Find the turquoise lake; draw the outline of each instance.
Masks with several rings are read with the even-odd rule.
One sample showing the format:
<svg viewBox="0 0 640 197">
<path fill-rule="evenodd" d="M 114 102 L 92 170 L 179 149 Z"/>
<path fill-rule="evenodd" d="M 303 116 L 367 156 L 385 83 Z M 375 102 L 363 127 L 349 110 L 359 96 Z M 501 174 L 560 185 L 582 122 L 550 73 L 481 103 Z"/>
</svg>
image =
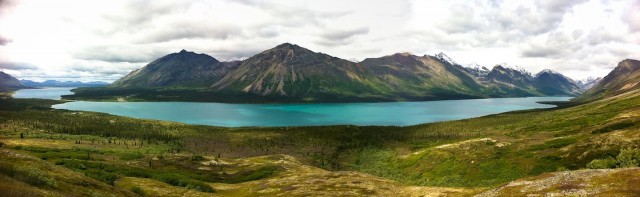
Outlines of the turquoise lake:
<svg viewBox="0 0 640 197">
<path fill-rule="evenodd" d="M 324 125 L 375 125 L 402 126 L 441 121 L 464 119 L 511 111 L 538 108 L 548 108 L 554 106 L 535 103 L 539 101 L 566 101 L 572 97 L 527 97 L 525 98 L 503 98 L 456 100 L 412 102 L 357 103 L 289 104 L 239 104 L 184 102 L 97 102 L 77 101 L 54 105 L 53 108 L 71 110 L 101 112 L 115 115 L 139 118 L 172 121 L 192 124 L 222 126 L 227 127 L 258 126 L 301 126 Z M 26 89 L 17 91 L 14 97 L 25 98 L 57 98 L 63 94 L 71 94 L 70 88 L 46 88 L 44 89 Z"/>
</svg>

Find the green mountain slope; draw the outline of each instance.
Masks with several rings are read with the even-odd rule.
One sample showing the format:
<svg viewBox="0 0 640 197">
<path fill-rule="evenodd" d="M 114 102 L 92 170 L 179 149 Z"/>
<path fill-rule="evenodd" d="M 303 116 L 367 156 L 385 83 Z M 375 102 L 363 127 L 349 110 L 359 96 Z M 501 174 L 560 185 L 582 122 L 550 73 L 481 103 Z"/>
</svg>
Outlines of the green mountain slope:
<svg viewBox="0 0 640 197">
<path fill-rule="evenodd" d="M 210 86 L 214 91 L 227 92 L 242 92 L 265 96 L 273 95 L 307 99 L 313 100 L 325 96 L 357 96 L 363 93 L 370 93 L 375 90 L 365 82 L 365 72 L 360 65 L 342 59 L 311 51 L 293 44 L 285 43 L 256 55 L 246 60 L 236 69 Z"/>
<path fill-rule="evenodd" d="M 605 77 L 601 80 L 593 87 L 587 91 L 581 96 L 574 99 L 575 101 L 582 102 L 586 102 L 604 98 L 612 97 L 636 89 L 640 89 L 640 81 L 637 79 L 640 79 L 640 61 L 630 59 L 626 59 L 618 64 L 618 66 L 613 70 Z"/>
<path fill-rule="evenodd" d="M 473 98 L 474 97 L 482 97 L 482 93 L 474 91 L 482 88 L 463 68 L 457 65 L 453 65 L 442 59 L 432 56 L 417 56 L 407 53 L 397 53 L 392 55 L 376 58 L 368 58 L 360 62 L 368 71 L 380 84 L 379 86 L 384 88 L 384 91 L 393 95 L 403 95 L 428 98 L 430 96 L 434 98 L 461 97 Z"/>
<path fill-rule="evenodd" d="M 533 84 L 537 91 L 545 95 L 567 95 L 576 96 L 581 93 L 582 89 L 575 81 L 557 72 L 546 69 L 537 74 L 536 75 L 533 80 Z"/>
<path fill-rule="evenodd" d="M 150 63 L 144 67 L 133 71 L 129 74 L 113 83 L 110 87 L 159 87 L 174 86 L 197 87 L 202 87 L 212 83 L 223 76 L 229 69 L 233 69 L 236 65 L 235 63 L 224 63 L 220 62 L 214 58 L 205 54 L 198 54 L 183 50 L 178 53 L 173 53 L 160 58 Z"/>
</svg>

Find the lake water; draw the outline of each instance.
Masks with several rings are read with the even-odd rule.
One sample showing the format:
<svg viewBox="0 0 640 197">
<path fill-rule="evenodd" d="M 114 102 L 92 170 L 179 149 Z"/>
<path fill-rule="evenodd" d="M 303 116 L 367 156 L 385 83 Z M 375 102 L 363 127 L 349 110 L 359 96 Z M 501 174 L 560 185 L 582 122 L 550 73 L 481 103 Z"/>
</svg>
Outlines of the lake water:
<svg viewBox="0 0 640 197">
<path fill-rule="evenodd" d="M 299 104 L 238 104 L 183 102 L 96 102 L 78 101 L 55 105 L 52 108 L 61 109 L 101 112 L 117 115 L 139 118 L 173 121 L 194 124 L 222 126 L 229 127 L 252 126 L 297 126 L 320 125 L 388 125 L 403 126 L 440 121 L 463 119 L 511 111 L 538 108 L 548 108 L 554 106 L 535 103 L 539 101 L 566 101 L 572 97 L 528 97 L 526 98 L 504 98 L 457 100 L 413 102 L 361 103 Z M 30 96 L 40 98 L 51 98 L 52 93 L 45 90 L 24 90 L 17 91 L 16 96 Z M 50 90 L 60 93 L 60 88 Z M 66 94 L 71 94 L 68 87 Z M 37 97 L 41 93 L 44 97 Z"/>
<path fill-rule="evenodd" d="M 18 98 L 35 98 L 50 99 L 59 100 L 61 95 L 64 95 L 73 94 L 70 90 L 74 88 L 66 87 L 46 87 L 48 88 L 36 89 L 23 89 L 16 91 L 13 97 Z"/>
</svg>

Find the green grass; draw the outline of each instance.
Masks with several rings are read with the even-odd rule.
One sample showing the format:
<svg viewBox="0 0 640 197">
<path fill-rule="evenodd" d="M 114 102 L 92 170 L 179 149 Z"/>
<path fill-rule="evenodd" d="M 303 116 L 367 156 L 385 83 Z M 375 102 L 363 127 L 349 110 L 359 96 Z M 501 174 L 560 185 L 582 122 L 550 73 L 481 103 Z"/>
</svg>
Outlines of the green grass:
<svg viewBox="0 0 640 197">
<path fill-rule="evenodd" d="M 561 139 L 556 139 L 545 142 L 542 144 L 531 146 L 530 150 L 535 151 L 543 150 L 553 148 L 561 148 L 567 146 L 576 142 L 578 140 L 575 138 L 559 138 Z"/>
<path fill-rule="evenodd" d="M 245 158 L 255 156 L 278 154 L 292 155 L 304 163 L 329 170 L 350 170 L 364 172 L 410 185 L 458 187 L 492 187 L 520 178 L 554 171 L 586 168 L 592 160 L 618 156 L 621 149 L 640 143 L 640 138 L 637 134 L 639 123 L 632 118 L 619 118 L 639 113 L 640 97 L 635 94 L 603 102 L 596 102 L 556 109 L 518 111 L 470 119 L 401 127 L 322 126 L 318 127 L 228 128 L 188 125 L 147 120 L 141 120 L 96 113 L 47 109 L 46 105 L 56 102 L 41 100 L 25 100 L 19 99 L 8 101 L 13 108 L 0 111 L 0 136 L 10 140 L 79 141 L 78 148 L 45 148 L 34 146 L 16 146 L 12 147 L 110 184 L 122 177 L 137 177 L 155 179 L 169 184 L 201 191 L 210 191 L 202 184 L 211 183 L 235 183 L 266 179 L 277 176 L 282 169 L 277 166 L 265 165 L 247 169 L 232 165 L 215 166 L 210 173 L 198 169 L 206 158 Z M 494 141 L 472 141 L 473 139 L 490 138 Z"/>
</svg>

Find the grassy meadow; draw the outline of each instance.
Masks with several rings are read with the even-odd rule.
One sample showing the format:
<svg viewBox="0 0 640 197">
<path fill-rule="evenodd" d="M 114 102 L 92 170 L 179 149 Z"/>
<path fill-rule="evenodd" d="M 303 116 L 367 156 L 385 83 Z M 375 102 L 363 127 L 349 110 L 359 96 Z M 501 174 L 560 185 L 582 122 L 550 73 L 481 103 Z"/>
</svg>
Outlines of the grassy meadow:
<svg viewBox="0 0 640 197">
<path fill-rule="evenodd" d="M 616 97 L 574 106 L 550 109 L 519 111 L 463 120 L 434 123 L 405 127 L 322 126 L 318 127 L 267 127 L 227 128 L 128 118 L 105 114 L 51 109 L 50 105 L 64 101 L 1 98 L 0 106 L 0 189 L 10 196 L 65 196 L 81 190 L 80 195 L 157 196 L 238 196 L 327 194 L 332 195 L 397 195 L 410 196 L 423 193 L 463 196 L 477 194 L 526 177 L 546 177 L 545 173 L 594 168 L 625 168 L 638 166 L 640 159 L 640 133 L 640 92 L 634 91 Z M 626 192 L 639 192 L 629 188 Z"/>
</svg>

